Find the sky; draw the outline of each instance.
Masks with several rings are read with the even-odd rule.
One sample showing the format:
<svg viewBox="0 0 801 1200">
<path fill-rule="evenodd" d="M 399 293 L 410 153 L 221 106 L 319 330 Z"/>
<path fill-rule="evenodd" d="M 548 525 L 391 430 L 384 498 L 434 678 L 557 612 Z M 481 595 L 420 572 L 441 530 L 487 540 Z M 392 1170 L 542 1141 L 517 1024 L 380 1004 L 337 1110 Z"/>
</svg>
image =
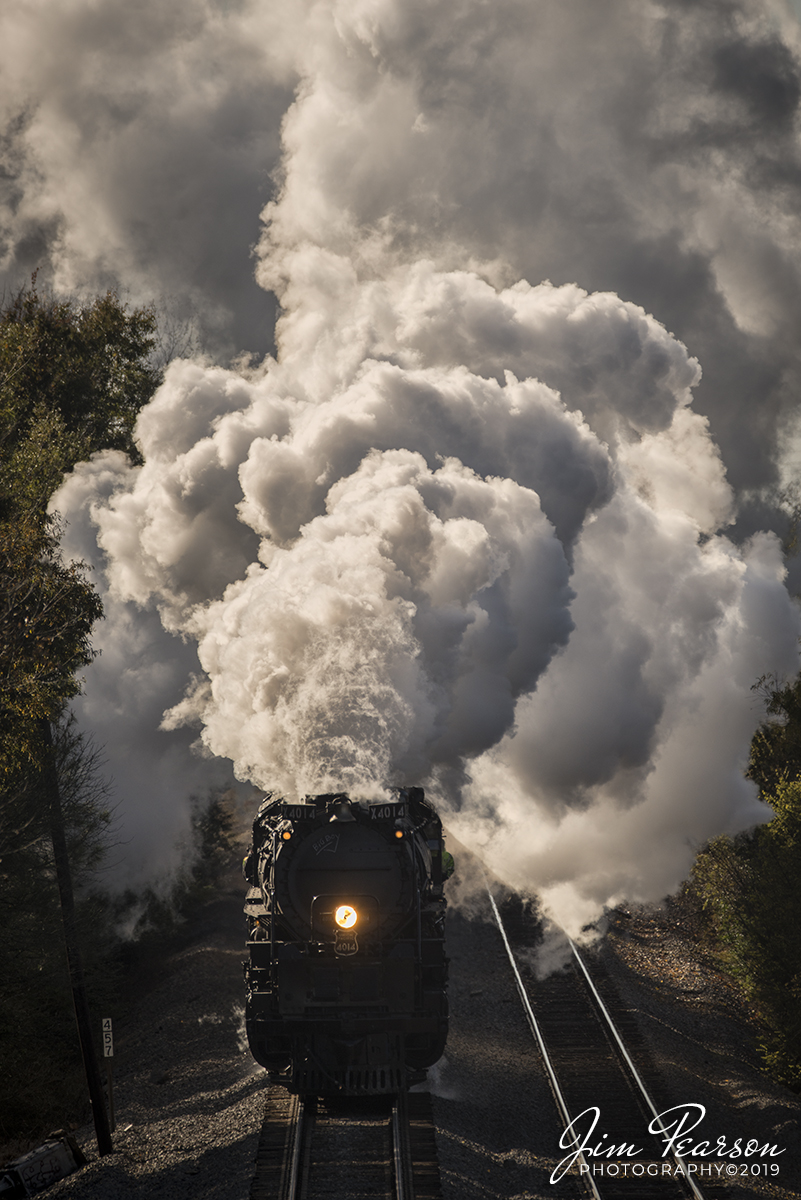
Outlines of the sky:
<svg viewBox="0 0 801 1200">
<path fill-rule="evenodd" d="M 165 325 L 191 334 L 192 357 L 174 363 L 138 426 L 143 468 L 106 453 L 79 467 L 55 501 L 69 521 L 66 549 L 92 563 L 108 610 L 79 713 L 106 745 L 126 841 L 119 880 L 164 873 L 187 829 L 190 796 L 230 777 L 293 794 L 341 785 L 359 794 L 404 782 L 424 782 L 454 829 L 512 886 L 539 889 L 554 916 L 574 930 L 619 898 L 657 900 L 679 884 L 703 841 L 768 815 L 741 773 L 760 713 L 753 682 L 798 671 L 797 563 L 787 578 L 780 543 L 798 495 L 801 435 L 799 420 L 801 23 L 786 0 L 540 0 L 301 0 L 290 7 L 260 2 L 39 0 L 0 14 L 0 264 L 7 293 L 37 270 L 40 283 L 79 297 L 112 286 L 132 304 L 156 302 Z"/>
</svg>

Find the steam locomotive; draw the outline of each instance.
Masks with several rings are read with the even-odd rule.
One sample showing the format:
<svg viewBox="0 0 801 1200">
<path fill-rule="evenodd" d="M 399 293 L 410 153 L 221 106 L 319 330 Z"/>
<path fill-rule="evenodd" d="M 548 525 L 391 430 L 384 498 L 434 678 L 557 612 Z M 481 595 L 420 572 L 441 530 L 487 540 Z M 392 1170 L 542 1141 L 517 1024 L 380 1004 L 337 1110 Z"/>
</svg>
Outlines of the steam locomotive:
<svg viewBox="0 0 801 1200">
<path fill-rule="evenodd" d="M 296 1093 L 354 1095 L 398 1092 L 425 1078 L 425 1069 L 442 1056 L 448 1025 L 443 883 L 454 867 L 444 847 L 441 822 L 420 788 L 408 787 L 378 801 L 353 801 L 344 793 L 317 795 L 295 804 L 269 794 L 254 819 L 252 845 L 244 861 L 249 958 L 245 963 L 247 1036 L 253 1057 L 271 1073 L 271 1078 Z"/>
</svg>

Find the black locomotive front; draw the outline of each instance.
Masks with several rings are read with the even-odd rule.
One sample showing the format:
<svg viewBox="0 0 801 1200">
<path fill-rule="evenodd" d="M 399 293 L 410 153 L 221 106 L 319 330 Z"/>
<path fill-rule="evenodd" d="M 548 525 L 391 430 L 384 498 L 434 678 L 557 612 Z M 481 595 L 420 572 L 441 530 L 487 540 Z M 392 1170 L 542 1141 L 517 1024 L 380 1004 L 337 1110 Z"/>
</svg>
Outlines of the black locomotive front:
<svg viewBox="0 0 801 1200">
<path fill-rule="evenodd" d="M 399 1091 L 419 1080 L 442 1053 L 447 1035 L 447 960 L 444 949 L 444 879 L 452 861 L 444 850 L 441 823 L 420 788 L 400 789 L 392 800 L 355 802 L 343 794 L 326 794 L 293 804 L 268 796 L 254 820 L 252 846 L 243 866 L 249 888 L 246 901 L 249 960 L 245 963 L 247 1033 L 253 1057 L 292 1090 L 301 1093 L 361 1094 Z"/>
</svg>

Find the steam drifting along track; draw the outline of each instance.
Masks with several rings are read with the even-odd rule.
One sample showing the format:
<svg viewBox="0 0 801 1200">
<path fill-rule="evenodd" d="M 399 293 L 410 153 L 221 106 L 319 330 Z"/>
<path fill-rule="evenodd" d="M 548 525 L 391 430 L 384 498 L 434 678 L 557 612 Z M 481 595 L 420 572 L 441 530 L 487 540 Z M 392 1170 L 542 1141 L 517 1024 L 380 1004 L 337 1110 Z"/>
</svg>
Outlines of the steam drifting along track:
<svg viewBox="0 0 801 1200">
<path fill-rule="evenodd" d="M 659 1109 L 655 1106 L 607 1006 L 595 986 L 578 948 L 570 941 L 573 960 L 570 969 L 550 976 L 537 990 L 537 1004 L 533 1004 L 517 964 L 508 935 L 491 892 L 490 902 L 510 961 L 529 1024 L 540 1051 L 554 1098 L 565 1130 L 575 1121 L 582 1132 L 589 1130 L 594 1114 L 586 1110 L 599 1109 L 598 1123 L 587 1143 L 599 1153 L 585 1156 L 577 1150 L 581 1137 L 573 1145 L 565 1138 L 564 1155 L 568 1158 L 575 1154 L 574 1165 L 590 1194 L 598 1200 L 614 1200 L 635 1197 L 639 1200 L 666 1200 L 728 1195 L 727 1190 L 716 1184 L 701 1191 L 686 1163 L 676 1155 L 665 1155 L 665 1140 L 659 1137 Z M 635 1157 L 622 1153 L 606 1158 L 607 1147 L 636 1146 L 640 1153 Z M 651 1135 L 649 1124 L 657 1131 Z"/>
<path fill-rule="evenodd" d="M 409 1200 L 440 1200 L 441 1194 L 429 1094 L 420 1094 L 354 1099 L 291 1096 L 281 1088 L 271 1087 L 268 1095 L 250 1200 Z"/>
</svg>

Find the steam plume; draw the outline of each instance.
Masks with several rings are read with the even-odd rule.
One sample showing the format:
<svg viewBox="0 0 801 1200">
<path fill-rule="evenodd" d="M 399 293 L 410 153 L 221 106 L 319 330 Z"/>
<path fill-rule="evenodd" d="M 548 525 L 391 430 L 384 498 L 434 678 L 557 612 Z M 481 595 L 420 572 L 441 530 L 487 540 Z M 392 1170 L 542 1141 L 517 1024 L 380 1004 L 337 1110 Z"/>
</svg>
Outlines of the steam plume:
<svg viewBox="0 0 801 1200">
<path fill-rule="evenodd" d="M 798 625 L 773 528 L 782 527 L 776 488 L 793 482 L 798 364 L 799 24 L 780 0 L 661 4 L 565 5 L 364 2 L 307 4 L 268 22 L 248 2 L 224 12 L 184 0 L 181 32 L 153 10 L 139 28 L 92 29 L 100 73 L 34 71 L 22 109 L 20 73 L 6 77 L 6 113 L 23 113 L 8 140 L 18 196 L 7 212 L 9 271 L 36 230 L 50 229 L 45 255 L 59 284 L 116 270 L 136 294 L 154 280 L 193 299 L 221 345 L 241 337 L 248 265 L 239 238 L 257 239 L 256 225 L 223 220 L 229 191 L 252 206 L 260 173 L 280 162 L 257 250 L 256 277 L 282 304 L 273 359 L 235 371 L 203 361 L 176 363 L 137 427 L 146 465 L 135 470 L 110 454 L 78 470 L 56 501 L 105 577 L 112 619 L 126 622 L 159 683 L 148 691 L 177 747 L 193 722 L 207 753 L 232 761 L 239 776 L 293 793 L 335 785 L 363 792 L 398 782 L 426 781 L 449 809 L 452 826 L 514 884 L 545 887 L 554 913 L 575 926 L 615 897 L 654 898 L 677 884 L 706 836 L 744 827 L 766 814 L 740 773 L 759 714 L 749 687 L 761 673 L 796 670 Z M 120 199 L 126 168 L 80 106 L 90 95 L 119 129 L 109 66 L 115 52 L 128 73 L 154 45 L 161 58 L 128 101 L 143 170 L 142 227 Z M 187 204 L 194 260 L 173 247 L 178 188 L 161 166 L 191 126 L 209 136 L 213 155 L 186 159 L 186 173 L 210 207 Z M 7 16 L 23 63 L 42 34 L 35 19 Z M 66 194 L 62 130 L 81 135 L 84 153 Z M 114 682 L 109 656 L 90 671 L 86 708 Z M 223 127 L 234 130 L 237 170 L 217 172 Z M 161 105 L 161 154 L 143 119 Z M 235 79 L 252 88 L 253 106 L 237 108 Z M 79 42 L 77 8 L 62 20 L 64 36 Z M 232 261 L 233 275 L 206 273 L 198 263 Z"/>
<path fill-rule="evenodd" d="M 355 306 L 360 318 L 384 319 L 383 352 L 325 367 L 299 344 L 251 380 L 214 368 L 177 363 L 138 426 L 146 465 L 134 470 L 112 454 L 80 469 L 63 489 L 58 504 L 70 511 L 72 493 L 117 470 L 117 488 L 91 510 L 113 597 L 158 609 L 164 629 L 196 639 L 202 675 L 164 718 L 167 730 L 195 721 L 208 752 L 233 761 L 237 776 L 294 795 L 344 786 L 361 796 L 401 782 L 437 780 L 457 834 L 483 847 L 494 868 L 519 885 L 544 885 L 563 920 L 624 894 L 659 895 L 679 882 L 697 845 L 720 828 L 739 829 L 762 816 L 752 788 L 739 775 L 757 714 L 748 688 L 760 671 L 793 665 L 798 628 L 775 536 L 759 534 L 741 551 L 715 531 L 730 513 L 731 495 L 705 421 L 688 407 L 698 366 L 655 320 L 614 296 L 523 284 L 500 294 L 471 274 L 446 275 L 418 265 L 409 277 L 361 290 Z M 444 292 L 456 312 L 482 301 L 473 344 L 486 346 L 486 364 L 445 363 L 445 344 L 437 342 L 437 365 L 428 365 L 412 316 L 410 297 L 433 312 Z M 520 361 L 534 362 L 539 340 L 565 384 L 561 395 L 535 379 L 493 378 L 499 328 L 517 325 Z M 594 382 L 586 419 L 576 407 L 587 392 L 570 381 L 579 345 Z M 626 356 L 610 354 L 611 332 L 632 351 L 643 382 L 633 388 Z M 330 333 L 332 344 L 350 345 L 350 307 Z"/>
</svg>

